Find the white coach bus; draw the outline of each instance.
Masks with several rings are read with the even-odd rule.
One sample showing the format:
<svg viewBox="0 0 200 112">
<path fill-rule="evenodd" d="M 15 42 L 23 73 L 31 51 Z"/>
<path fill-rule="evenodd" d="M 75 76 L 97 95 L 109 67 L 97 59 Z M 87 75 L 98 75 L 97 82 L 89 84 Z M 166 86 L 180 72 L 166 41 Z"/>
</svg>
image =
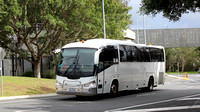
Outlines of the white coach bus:
<svg viewBox="0 0 200 112">
<path fill-rule="evenodd" d="M 151 91 L 155 87 L 160 84 L 164 84 L 165 78 L 165 54 L 163 46 L 159 46 L 136 44 L 130 41 L 115 40 L 105 39 L 94 39 L 90 40 L 68 44 L 62 47 L 59 64 L 56 69 L 56 90 L 57 94 L 61 94 L 81 96 L 91 96 L 99 94 L 110 93 L 114 96 L 116 95 L 118 91 L 138 89 L 145 89 Z"/>
</svg>

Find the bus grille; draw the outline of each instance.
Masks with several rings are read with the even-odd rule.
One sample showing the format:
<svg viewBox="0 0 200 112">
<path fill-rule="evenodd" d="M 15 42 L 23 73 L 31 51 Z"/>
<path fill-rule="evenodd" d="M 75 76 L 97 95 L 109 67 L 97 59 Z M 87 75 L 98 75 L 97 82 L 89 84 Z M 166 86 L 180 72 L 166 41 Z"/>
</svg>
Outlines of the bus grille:
<svg viewBox="0 0 200 112">
<path fill-rule="evenodd" d="M 81 88 L 81 82 L 79 81 L 66 81 L 65 79 L 64 83 L 64 87 L 67 88 Z"/>
</svg>

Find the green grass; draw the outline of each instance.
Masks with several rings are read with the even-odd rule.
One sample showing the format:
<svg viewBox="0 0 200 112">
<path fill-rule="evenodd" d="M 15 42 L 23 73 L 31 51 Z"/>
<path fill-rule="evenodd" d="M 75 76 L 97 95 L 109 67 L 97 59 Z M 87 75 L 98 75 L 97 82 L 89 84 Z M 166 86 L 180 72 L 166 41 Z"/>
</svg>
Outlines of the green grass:
<svg viewBox="0 0 200 112">
<path fill-rule="evenodd" d="M 179 72 L 179 74 L 185 74 L 183 73 L 192 74 L 198 74 L 198 72 L 190 71 L 188 72 Z M 165 72 L 168 74 L 178 74 L 178 72 Z"/>
<path fill-rule="evenodd" d="M 51 93 L 55 93 L 56 90 L 55 89 L 56 80 L 54 79 L 40 79 L 36 78 L 22 77 L 5 76 L 3 76 L 3 91 L 4 96 L 14 96 L 25 95 L 42 94 Z M 2 97 L 1 93 L 1 89 L 0 92 L 0 94 Z M 0 84 L 1 86 L 1 81 Z"/>
</svg>

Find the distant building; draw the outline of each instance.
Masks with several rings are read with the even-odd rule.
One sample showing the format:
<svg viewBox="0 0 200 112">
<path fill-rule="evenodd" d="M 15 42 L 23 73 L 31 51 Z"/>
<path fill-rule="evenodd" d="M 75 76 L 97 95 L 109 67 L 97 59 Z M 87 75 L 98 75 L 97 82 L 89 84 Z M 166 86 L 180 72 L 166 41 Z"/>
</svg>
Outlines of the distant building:
<svg viewBox="0 0 200 112">
<path fill-rule="evenodd" d="M 124 31 L 124 36 L 125 40 L 130 40 L 134 41 L 136 39 L 136 35 L 135 32 L 129 29 L 128 29 Z"/>
</svg>

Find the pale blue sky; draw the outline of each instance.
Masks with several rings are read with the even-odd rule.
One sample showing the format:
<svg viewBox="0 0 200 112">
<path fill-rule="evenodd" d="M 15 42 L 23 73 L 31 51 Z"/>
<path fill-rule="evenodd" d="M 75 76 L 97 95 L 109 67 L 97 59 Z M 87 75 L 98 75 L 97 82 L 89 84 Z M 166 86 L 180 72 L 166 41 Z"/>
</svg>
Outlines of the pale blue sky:
<svg viewBox="0 0 200 112">
<path fill-rule="evenodd" d="M 159 29 L 176 28 L 200 28 L 200 13 L 190 13 L 188 14 L 184 14 L 178 22 L 169 21 L 169 19 L 163 17 L 162 14 L 158 14 L 154 17 L 150 16 L 145 16 L 146 24 L 146 29 Z M 133 15 L 132 16 L 133 24 L 129 27 L 132 29 L 137 29 L 137 20 L 138 22 L 138 29 L 143 29 L 143 17 L 138 13 L 141 1 L 142 0 L 130 0 L 129 5 L 130 6 L 132 6 L 132 10 L 128 12 Z"/>
</svg>

